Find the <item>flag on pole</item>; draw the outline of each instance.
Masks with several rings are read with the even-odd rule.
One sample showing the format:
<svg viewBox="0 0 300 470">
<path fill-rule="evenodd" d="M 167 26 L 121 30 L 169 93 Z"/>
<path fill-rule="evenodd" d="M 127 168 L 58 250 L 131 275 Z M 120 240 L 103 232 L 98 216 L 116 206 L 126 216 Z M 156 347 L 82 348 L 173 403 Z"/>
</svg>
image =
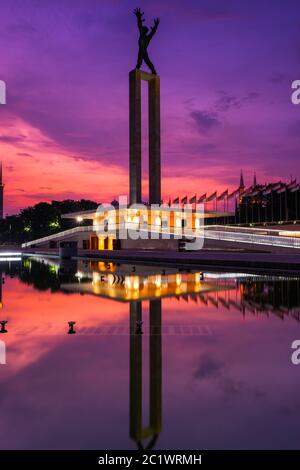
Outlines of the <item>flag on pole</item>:
<svg viewBox="0 0 300 470">
<path fill-rule="evenodd" d="M 272 186 L 272 191 L 276 191 L 281 188 L 282 184 L 281 182 L 277 182 L 279 183 L 274 183 Z"/>
<path fill-rule="evenodd" d="M 299 190 L 300 189 L 300 185 L 298 184 L 296 185 L 292 188 L 290 190 L 291 192 L 295 192 Z"/>
<path fill-rule="evenodd" d="M 217 191 L 216 191 L 210 195 L 207 199 L 207 202 L 210 202 L 216 199 L 217 197 Z"/>
<path fill-rule="evenodd" d="M 242 194 L 243 197 L 247 196 L 251 196 L 252 190 L 253 189 L 251 185 L 250 187 L 245 190 Z"/>
<path fill-rule="evenodd" d="M 216 199 L 219 201 L 223 200 L 227 195 L 228 197 L 228 189 L 227 189 Z"/>
<path fill-rule="evenodd" d="M 296 186 L 298 186 L 296 182 L 296 178 L 295 180 L 291 181 L 291 183 L 287 185 L 287 189 L 291 190 Z"/>
<path fill-rule="evenodd" d="M 276 192 L 277 194 L 281 194 L 283 193 L 287 190 L 287 186 L 284 184 L 282 184 L 281 188 L 279 188 Z"/>
<path fill-rule="evenodd" d="M 196 203 L 197 199 L 197 196 L 196 195 L 192 197 L 189 201 L 190 204 L 192 204 Z"/>
<path fill-rule="evenodd" d="M 187 204 L 188 197 L 186 195 L 185 197 L 181 199 L 181 203 L 183 204 Z"/>
<path fill-rule="evenodd" d="M 228 199 L 232 199 L 234 197 L 239 194 L 239 188 L 237 189 L 230 194 L 228 195 Z"/>
<path fill-rule="evenodd" d="M 267 196 L 267 195 L 271 194 L 272 190 L 273 184 L 270 184 L 266 186 L 265 187 L 262 193 L 263 196 Z"/>
<path fill-rule="evenodd" d="M 203 195 L 199 197 L 198 202 L 199 204 L 205 202 L 206 200 L 207 193 L 204 193 Z"/>
</svg>

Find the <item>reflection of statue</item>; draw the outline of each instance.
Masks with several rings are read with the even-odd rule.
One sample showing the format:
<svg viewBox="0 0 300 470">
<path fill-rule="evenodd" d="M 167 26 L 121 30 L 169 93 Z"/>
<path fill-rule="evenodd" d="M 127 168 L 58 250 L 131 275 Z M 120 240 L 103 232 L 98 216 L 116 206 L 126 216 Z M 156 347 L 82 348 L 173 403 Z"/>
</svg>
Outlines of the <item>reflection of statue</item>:
<svg viewBox="0 0 300 470">
<path fill-rule="evenodd" d="M 149 33 L 149 29 L 147 26 L 143 26 L 144 19 L 142 18 L 144 14 L 139 7 L 134 10 L 134 14 L 136 15 L 137 19 L 138 28 L 140 33 L 139 42 L 139 50 L 136 68 L 140 70 L 143 60 L 150 69 L 152 73 L 156 75 L 156 71 L 154 66 L 150 60 L 148 54 L 147 49 L 149 44 L 157 29 L 159 22 L 159 18 L 154 19 L 154 26 L 151 27 L 151 31 Z"/>
</svg>

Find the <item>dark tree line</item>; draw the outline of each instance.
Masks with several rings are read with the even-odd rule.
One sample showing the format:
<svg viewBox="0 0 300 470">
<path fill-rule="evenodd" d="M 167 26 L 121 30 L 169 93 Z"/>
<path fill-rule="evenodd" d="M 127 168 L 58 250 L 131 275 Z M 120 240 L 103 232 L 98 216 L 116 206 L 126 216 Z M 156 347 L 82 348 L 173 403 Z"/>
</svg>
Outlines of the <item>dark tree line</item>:
<svg viewBox="0 0 300 470">
<path fill-rule="evenodd" d="M 62 214 L 87 210 L 97 209 L 99 204 L 93 201 L 83 199 L 78 201 L 71 200 L 57 201 L 53 201 L 50 203 L 42 202 L 30 207 L 21 210 L 19 214 L 8 216 L 4 219 L 0 221 L 0 243 L 21 243 L 53 234 L 61 231 L 66 230 L 78 225 L 75 219 L 61 219 Z M 82 225 L 91 223 L 88 221 L 82 221 Z"/>
</svg>

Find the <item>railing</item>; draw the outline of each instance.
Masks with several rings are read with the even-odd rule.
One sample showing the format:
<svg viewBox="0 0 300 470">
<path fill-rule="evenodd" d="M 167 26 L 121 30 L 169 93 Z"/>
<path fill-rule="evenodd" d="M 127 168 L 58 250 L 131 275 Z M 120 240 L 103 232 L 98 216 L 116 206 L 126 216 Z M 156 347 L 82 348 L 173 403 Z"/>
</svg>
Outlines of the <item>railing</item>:
<svg viewBox="0 0 300 470">
<path fill-rule="evenodd" d="M 54 240 L 78 233 L 79 232 L 88 232 L 95 231 L 95 228 L 92 226 L 80 226 L 71 229 L 44 237 L 27 242 L 22 244 L 22 248 L 26 248 L 39 243 L 43 243 L 49 241 Z"/>
<path fill-rule="evenodd" d="M 248 227 L 231 226 L 229 225 L 226 226 L 222 225 L 206 225 L 204 230 L 214 230 L 226 232 L 248 233 L 256 234 L 261 235 L 279 235 L 279 232 L 285 232 L 281 229 L 260 228 Z"/>
<path fill-rule="evenodd" d="M 202 230 L 198 229 L 198 236 L 195 238 L 204 238 L 241 243 L 267 245 L 290 248 L 300 248 L 300 237 L 282 236 L 276 235 L 277 231 L 258 229 L 217 226 L 209 226 Z M 68 237 L 76 234 L 80 232 L 95 232 L 97 235 L 97 226 L 80 226 L 55 234 L 28 242 L 22 244 L 22 248 L 26 248 L 37 244 Z M 147 231 L 161 233 L 163 232 L 162 227 L 149 226 Z M 177 229 L 172 226 L 168 234 L 178 235 L 182 234 L 181 229 Z M 120 227 L 116 225 L 109 227 L 109 230 L 100 231 L 108 234 L 112 233 Z M 127 224 L 127 228 L 137 228 L 136 224 Z M 273 232 L 273 235 L 267 234 Z"/>
<path fill-rule="evenodd" d="M 261 235 L 249 233 L 239 233 L 231 231 L 217 230 L 211 230 L 205 229 L 205 238 L 226 241 L 231 241 L 241 243 L 256 244 L 274 246 L 290 248 L 300 248 L 300 238 L 292 237 L 285 237 L 274 235 Z"/>
</svg>

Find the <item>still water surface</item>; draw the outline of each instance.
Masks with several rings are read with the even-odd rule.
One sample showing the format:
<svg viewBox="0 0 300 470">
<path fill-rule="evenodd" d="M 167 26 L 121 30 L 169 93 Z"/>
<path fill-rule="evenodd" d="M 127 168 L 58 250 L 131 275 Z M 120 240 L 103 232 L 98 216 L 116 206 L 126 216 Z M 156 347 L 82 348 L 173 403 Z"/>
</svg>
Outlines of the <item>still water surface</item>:
<svg viewBox="0 0 300 470">
<path fill-rule="evenodd" d="M 0 365 L 0 449 L 135 449 L 148 446 L 157 449 L 299 448 L 300 418 L 300 367 L 291 363 L 291 343 L 300 337 L 300 279 L 270 278 L 238 274 L 181 272 L 164 268 L 81 262 L 59 265 L 56 261 L 26 259 L 20 262 L 0 263 L 0 272 L 3 278 L 0 308 L 0 320 L 7 320 L 6 329 L 0 336 L 6 347 L 6 364 Z M 77 322 L 70 327 L 68 321 Z"/>
</svg>

